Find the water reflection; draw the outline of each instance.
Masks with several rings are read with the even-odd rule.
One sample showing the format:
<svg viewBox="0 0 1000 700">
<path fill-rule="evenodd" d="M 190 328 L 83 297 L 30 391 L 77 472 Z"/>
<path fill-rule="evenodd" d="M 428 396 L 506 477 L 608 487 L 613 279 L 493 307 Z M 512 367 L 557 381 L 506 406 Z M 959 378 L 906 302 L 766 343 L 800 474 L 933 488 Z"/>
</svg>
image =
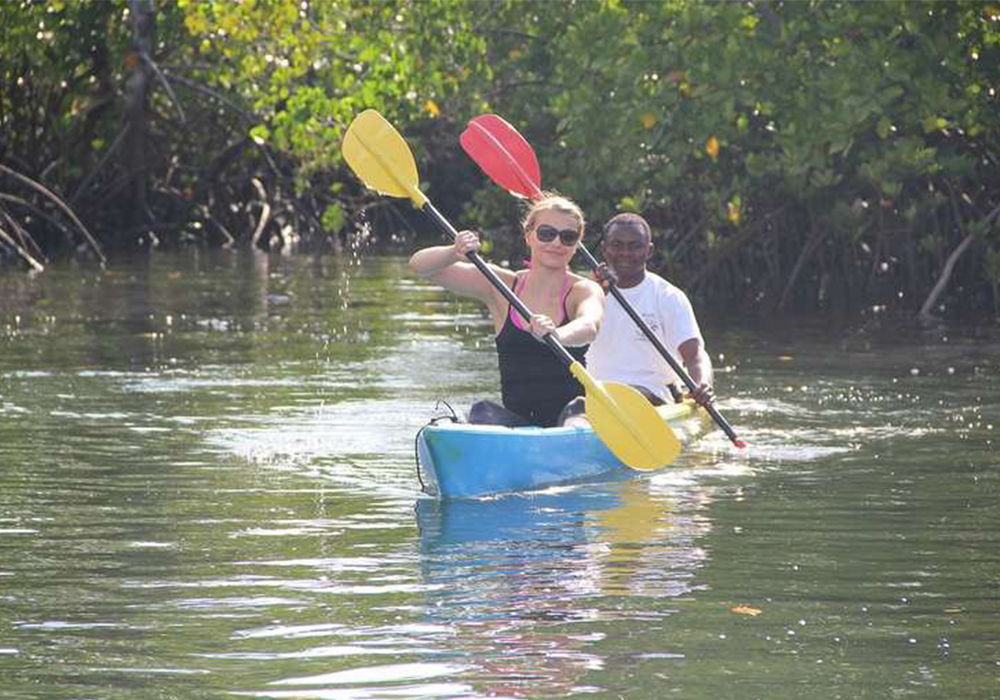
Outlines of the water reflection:
<svg viewBox="0 0 1000 700">
<path fill-rule="evenodd" d="M 697 540 L 710 529 L 710 522 L 699 509 L 708 501 L 696 487 L 686 490 L 658 487 L 650 481 L 640 480 L 599 487 L 583 487 L 483 501 L 419 501 L 415 510 L 420 533 L 423 574 L 428 587 L 427 616 L 432 622 L 449 626 L 454 636 L 452 651 L 459 658 L 475 666 L 474 684 L 484 695 L 510 697 L 559 695 L 598 690 L 585 685 L 588 673 L 603 669 L 609 661 L 602 644 L 614 622 L 655 619 L 672 614 L 657 598 L 684 596 L 696 590 L 695 575 L 707 557 Z"/>
</svg>

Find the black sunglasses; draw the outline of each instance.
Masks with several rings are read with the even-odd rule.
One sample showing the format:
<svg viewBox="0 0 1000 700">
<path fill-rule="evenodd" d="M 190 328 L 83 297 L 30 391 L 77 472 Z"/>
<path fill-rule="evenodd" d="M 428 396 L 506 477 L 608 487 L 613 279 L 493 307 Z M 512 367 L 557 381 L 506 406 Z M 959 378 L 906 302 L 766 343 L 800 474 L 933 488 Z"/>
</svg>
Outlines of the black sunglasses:
<svg viewBox="0 0 1000 700">
<path fill-rule="evenodd" d="M 552 242 L 558 235 L 558 237 L 563 246 L 573 246 L 578 242 L 581 236 L 580 232 L 574 229 L 557 229 L 550 225 L 540 225 L 534 230 L 539 241 L 544 242 Z"/>
</svg>

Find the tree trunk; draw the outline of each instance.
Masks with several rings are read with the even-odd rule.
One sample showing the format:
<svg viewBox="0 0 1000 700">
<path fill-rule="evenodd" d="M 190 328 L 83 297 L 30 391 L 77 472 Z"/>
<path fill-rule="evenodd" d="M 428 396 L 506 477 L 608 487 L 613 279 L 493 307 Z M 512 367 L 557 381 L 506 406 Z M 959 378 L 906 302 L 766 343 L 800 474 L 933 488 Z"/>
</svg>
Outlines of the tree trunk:
<svg viewBox="0 0 1000 700">
<path fill-rule="evenodd" d="M 799 255 L 793 268 L 785 285 L 778 304 L 778 310 L 782 311 L 786 310 L 790 298 L 798 278 L 811 258 L 814 252 L 823 241 L 823 230 L 813 225 L 810 235 L 801 249 Z"/>
<path fill-rule="evenodd" d="M 125 160 L 130 181 L 130 201 L 126 203 L 125 219 L 128 223 L 127 229 L 134 232 L 136 239 L 124 243 L 143 243 L 142 225 L 149 221 L 147 193 L 148 167 L 146 153 L 147 130 L 146 109 L 151 71 L 149 58 L 153 44 L 155 21 L 153 0 L 130 0 L 129 5 L 134 37 L 134 52 L 126 61 L 131 70 L 125 88 L 125 120 L 129 127 L 125 149 Z"/>
</svg>

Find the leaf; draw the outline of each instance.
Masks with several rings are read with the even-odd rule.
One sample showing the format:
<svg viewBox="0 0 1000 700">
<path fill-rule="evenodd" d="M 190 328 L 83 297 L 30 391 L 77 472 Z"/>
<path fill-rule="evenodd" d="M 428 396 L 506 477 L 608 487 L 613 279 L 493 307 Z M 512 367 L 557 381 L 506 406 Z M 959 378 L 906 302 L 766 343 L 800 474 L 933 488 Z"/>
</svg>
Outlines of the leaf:
<svg viewBox="0 0 1000 700">
<path fill-rule="evenodd" d="M 833 170 L 826 168 L 819 168 L 811 170 L 809 178 L 809 184 L 813 187 L 819 189 L 831 187 L 839 183 L 841 177 Z"/>
<path fill-rule="evenodd" d="M 634 197 L 624 197 L 619 201 L 619 205 L 624 211 L 637 212 L 638 208 L 637 202 Z"/>
<path fill-rule="evenodd" d="M 881 139 L 886 139 L 888 136 L 892 127 L 892 122 L 888 117 L 882 116 L 878 121 L 876 128 L 877 133 Z"/>
<path fill-rule="evenodd" d="M 268 129 L 265 125 L 259 124 L 251 128 L 249 134 L 251 138 L 256 144 L 261 145 L 265 144 L 268 140 L 270 135 Z"/>
<path fill-rule="evenodd" d="M 922 119 L 922 126 L 925 133 L 929 133 L 943 129 L 947 127 L 947 120 L 934 114 L 929 114 Z"/>
<path fill-rule="evenodd" d="M 731 612 L 738 614 L 754 617 L 762 614 L 762 610 L 751 606 L 741 604 L 731 608 Z"/>
<path fill-rule="evenodd" d="M 707 138 L 705 146 L 705 151 L 713 161 L 716 161 L 719 153 L 719 140 L 714 136 Z"/>
<path fill-rule="evenodd" d="M 878 183 L 883 194 L 890 198 L 897 197 L 902 190 L 902 186 L 900 182 L 889 180 L 884 180 Z"/>
<path fill-rule="evenodd" d="M 332 204 L 327 206 L 322 215 L 321 221 L 324 229 L 330 232 L 336 232 L 344 225 L 345 219 L 345 215 L 342 207 L 338 204 Z"/>
<path fill-rule="evenodd" d="M 737 225 L 740 223 L 741 213 L 741 198 L 737 195 L 727 203 L 727 219 L 732 223 Z"/>
</svg>

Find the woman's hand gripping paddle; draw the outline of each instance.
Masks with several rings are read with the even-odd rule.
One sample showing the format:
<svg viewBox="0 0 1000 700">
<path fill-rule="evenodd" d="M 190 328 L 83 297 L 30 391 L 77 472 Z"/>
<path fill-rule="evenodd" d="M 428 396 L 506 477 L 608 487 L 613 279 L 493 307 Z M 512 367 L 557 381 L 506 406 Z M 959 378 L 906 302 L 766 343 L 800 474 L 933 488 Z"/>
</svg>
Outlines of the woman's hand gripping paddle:
<svg viewBox="0 0 1000 700">
<path fill-rule="evenodd" d="M 631 468 L 642 470 L 654 469 L 671 464 L 680 453 L 680 444 L 670 427 L 642 395 L 627 385 L 597 382 L 566 350 L 553 335 L 549 334 L 542 339 L 568 366 L 572 374 L 584 386 L 586 393 L 586 415 L 596 433 L 616 457 Z M 418 188 L 419 178 L 414 158 L 407 144 L 393 126 L 374 110 L 366 110 L 356 117 L 345 134 L 342 147 L 344 158 L 355 173 L 368 187 L 388 196 L 407 198 L 454 239 L 458 232 L 436 209 Z M 471 252 L 466 256 L 527 321 L 532 313 L 482 259 L 478 254 Z"/>
<path fill-rule="evenodd" d="M 490 178 L 513 194 L 535 200 L 542 196 L 539 165 L 533 149 L 515 128 L 498 115 L 488 114 L 474 118 L 460 137 L 462 147 Z M 697 389 L 693 379 L 673 357 L 614 284 L 609 282 L 610 292 L 691 392 Z M 709 404 L 704 407 L 737 448 L 745 448 L 746 444 L 713 405 Z M 596 270 L 599 264 L 581 242 L 579 248 L 589 265 Z"/>
</svg>

